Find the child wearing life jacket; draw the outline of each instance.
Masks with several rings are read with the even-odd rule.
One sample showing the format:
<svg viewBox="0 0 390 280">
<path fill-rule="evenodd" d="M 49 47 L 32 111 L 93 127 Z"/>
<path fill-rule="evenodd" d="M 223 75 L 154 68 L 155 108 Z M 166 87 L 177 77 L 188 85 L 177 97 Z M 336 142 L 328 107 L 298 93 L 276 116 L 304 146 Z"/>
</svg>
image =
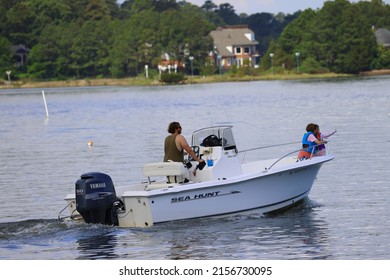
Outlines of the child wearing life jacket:
<svg viewBox="0 0 390 280">
<path fill-rule="evenodd" d="M 299 153 L 297 157 L 299 161 L 307 159 L 309 159 L 316 154 L 317 150 L 317 146 L 326 143 L 326 140 L 321 140 L 317 139 L 315 135 L 320 132 L 319 131 L 319 127 L 318 125 L 313 123 L 309 123 L 306 128 L 307 132 L 303 135 L 302 140 L 302 148 Z"/>
</svg>

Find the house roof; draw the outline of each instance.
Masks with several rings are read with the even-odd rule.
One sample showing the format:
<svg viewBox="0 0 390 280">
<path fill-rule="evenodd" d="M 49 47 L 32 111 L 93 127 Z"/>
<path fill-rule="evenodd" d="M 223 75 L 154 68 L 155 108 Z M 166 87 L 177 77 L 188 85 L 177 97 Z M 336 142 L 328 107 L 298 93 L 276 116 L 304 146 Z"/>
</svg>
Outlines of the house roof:
<svg viewBox="0 0 390 280">
<path fill-rule="evenodd" d="M 26 47 L 25 45 L 20 44 L 18 45 L 13 45 L 11 46 L 11 50 L 14 54 L 19 53 L 27 53 L 31 51 L 31 50 Z"/>
<path fill-rule="evenodd" d="M 390 31 L 388 29 L 384 28 L 380 28 L 376 30 L 375 33 L 378 44 L 381 44 L 386 47 L 390 47 Z"/>
<path fill-rule="evenodd" d="M 239 46 L 254 46 L 259 44 L 254 37 L 254 32 L 247 27 L 237 26 L 238 27 L 233 27 L 219 28 L 211 32 L 210 34 L 213 39 L 215 48 L 218 50 L 219 54 L 225 57 L 230 56 L 234 56 L 234 53 L 232 51 L 232 47 Z"/>
</svg>

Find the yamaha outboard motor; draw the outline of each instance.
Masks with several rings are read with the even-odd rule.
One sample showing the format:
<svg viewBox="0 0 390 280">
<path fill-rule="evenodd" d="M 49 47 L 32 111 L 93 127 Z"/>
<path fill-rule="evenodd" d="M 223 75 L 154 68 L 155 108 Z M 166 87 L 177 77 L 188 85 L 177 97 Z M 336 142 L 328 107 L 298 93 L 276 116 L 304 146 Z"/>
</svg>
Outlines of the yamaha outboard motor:
<svg viewBox="0 0 390 280">
<path fill-rule="evenodd" d="M 76 208 L 83 218 L 86 223 L 94 223 L 112 225 L 118 225 L 117 213 L 117 208 L 119 200 L 117 197 L 111 177 L 105 174 L 95 172 L 93 173 L 88 173 L 81 175 L 81 179 L 77 180 L 75 184 L 76 198 Z"/>
</svg>

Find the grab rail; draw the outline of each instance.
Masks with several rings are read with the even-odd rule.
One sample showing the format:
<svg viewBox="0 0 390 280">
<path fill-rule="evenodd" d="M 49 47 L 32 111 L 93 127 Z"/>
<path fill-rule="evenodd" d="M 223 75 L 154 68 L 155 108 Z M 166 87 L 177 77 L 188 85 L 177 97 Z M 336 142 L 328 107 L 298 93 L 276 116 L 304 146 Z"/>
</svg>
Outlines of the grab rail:
<svg viewBox="0 0 390 280">
<path fill-rule="evenodd" d="M 266 171 L 271 169 L 274 166 L 280 161 L 284 158 L 285 158 L 290 155 L 294 153 L 300 152 L 302 150 L 306 148 L 301 148 L 297 150 L 296 150 L 285 155 L 276 160 L 273 164 L 270 165 L 270 167 L 266 168 Z M 329 146 L 329 150 L 325 145 L 325 154 L 323 155 L 327 155 L 329 153 L 330 149 L 330 147 Z M 310 154 L 310 158 L 309 158 L 310 160 L 313 156 L 315 149 L 312 149 L 312 152 Z M 321 145 L 323 144 L 318 144 L 311 147 L 316 147 Z M 330 141 L 329 141 L 325 144 L 327 144 L 329 143 L 330 146 Z M 296 160 L 299 161 L 299 159 Z"/>
<path fill-rule="evenodd" d="M 297 142 L 292 142 L 279 144 L 273 145 L 264 146 L 248 149 L 240 151 L 237 152 L 239 153 L 244 153 L 250 151 L 261 149 L 276 147 L 281 146 L 295 144 L 302 143 L 299 141 Z"/>
<path fill-rule="evenodd" d="M 265 146 L 248 149 L 240 151 L 237 152 L 240 153 L 245 153 L 251 151 L 268 148 L 276 147 L 281 146 L 294 144 L 301 143 L 300 141 L 298 142 L 292 142 Z M 292 154 L 297 153 L 298 153 L 305 148 L 300 148 L 298 149 L 293 151 L 286 154 L 279 158 L 274 162 L 267 168 L 265 168 L 266 171 L 269 170 L 279 162 L 283 159 Z M 329 141 L 325 144 L 329 144 L 329 147 L 325 146 L 325 155 L 329 154 L 330 150 L 330 140 L 327 140 Z M 310 154 L 310 158 L 314 157 L 313 156 L 314 148 Z M 323 144 L 318 144 L 314 146 L 311 147 L 316 147 L 321 145 Z"/>
<path fill-rule="evenodd" d="M 297 150 L 296 150 L 285 155 L 276 160 L 276 161 L 267 168 L 265 168 L 266 171 L 269 170 L 280 161 L 284 158 L 285 158 L 290 155 L 294 153 L 296 153 L 302 150 L 302 148 Z M 312 158 L 313 154 L 313 153 L 312 151 L 310 158 Z"/>
<path fill-rule="evenodd" d="M 239 151 L 236 153 L 244 153 L 245 155 L 243 157 L 242 161 L 246 160 L 245 159 L 246 152 L 257 150 L 263 149 L 276 147 L 288 145 L 302 143 L 299 141 L 297 142 L 292 142 L 279 144 L 263 146 L 249 149 Z"/>
</svg>

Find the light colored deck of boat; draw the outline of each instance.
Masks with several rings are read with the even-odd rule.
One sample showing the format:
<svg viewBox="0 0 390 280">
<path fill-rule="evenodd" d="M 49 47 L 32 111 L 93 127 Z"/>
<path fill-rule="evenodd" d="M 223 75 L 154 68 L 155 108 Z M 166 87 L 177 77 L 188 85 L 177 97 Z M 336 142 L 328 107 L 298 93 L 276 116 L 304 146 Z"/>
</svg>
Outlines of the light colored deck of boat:
<svg viewBox="0 0 390 280">
<path fill-rule="evenodd" d="M 269 159 L 267 160 L 257 161 L 245 163 L 244 162 L 241 166 L 243 174 L 248 174 L 261 172 L 267 170 L 273 164 L 278 160 L 276 159 Z M 279 161 L 274 167 L 275 168 L 280 167 L 284 165 L 289 164 L 296 162 L 296 157 L 286 157 Z"/>
<path fill-rule="evenodd" d="M 140 183 L 142 184 L 137 184 L 129 186 L 130 185 L 119 186 L 115 186 L 115 188 L 117 196 L 121 197 L 122 196 L 124 192 L 129 191 L 144 191 L 147 185 L 147 183 Z"/>
</svg>

